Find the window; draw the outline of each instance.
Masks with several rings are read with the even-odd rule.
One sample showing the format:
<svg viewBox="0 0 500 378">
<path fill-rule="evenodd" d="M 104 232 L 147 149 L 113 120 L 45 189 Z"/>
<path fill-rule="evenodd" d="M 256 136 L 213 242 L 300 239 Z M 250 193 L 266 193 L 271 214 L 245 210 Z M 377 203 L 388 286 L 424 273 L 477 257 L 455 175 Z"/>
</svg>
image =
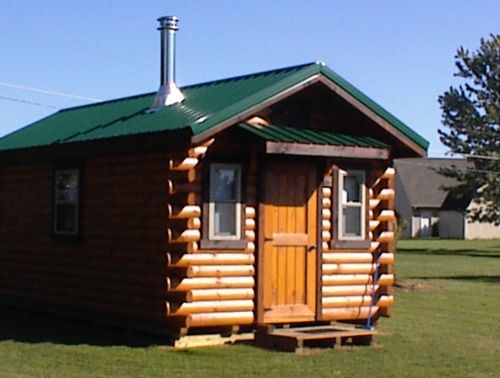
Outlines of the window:
<svg viewBox="0 0 500 378">
<path fill-rule="evenodd" d="M 338 215 L 338 232 L 339 240 L 365 240 L 365 175 L 363 171 L 346 171 L 340 170 L 338 183 L 339 187 Z"/>
<path fill-rule="evenodd" d="M 55 175 L 54 206 L 54 235 L 77 235 L 79 231 L 79 170 L 56 170 Z"/>
<path fill-rule="evenodd" d="M 241 166 L 236 164 L 224 164 L 212 163 L 210 166 L 210 173 L 209 208 L 209 218 L 208 227 L 209 239 L 214 240 L 239 240 L 241 236 Z"/>
</svg>

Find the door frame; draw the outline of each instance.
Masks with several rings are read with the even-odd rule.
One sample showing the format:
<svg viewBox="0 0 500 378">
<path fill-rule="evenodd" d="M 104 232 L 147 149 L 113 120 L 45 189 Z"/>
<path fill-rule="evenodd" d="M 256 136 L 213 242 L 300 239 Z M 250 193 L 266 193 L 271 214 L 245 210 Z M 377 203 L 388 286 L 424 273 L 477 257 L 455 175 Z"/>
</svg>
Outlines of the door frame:
<svg viewBox="0 0 500 378">
<path fill-rule="evenodd" d="M 266 188 L 264 179 L 270 162 L 280 161 L 288 164 L 292 164 L 300 158 L 296 156 L 273 156 L 265 155 L 259 163 L 257 202 L 257 225 L 256 268 L 256 297 L 254 300 L 256 320 L 256 324 L 269 324 L 264 321 L 264 308 L 263 304 L 264 284 L 263 280 L 264 258 L 264 226 L 265 228 L 264 209 L 265 205 L 263 201 Z M 301 156 L 300 161 L 309 163 L 315 167 L 318 181 L 316 207 L 316 275 L 315 280 L 316 284 L 315 303 L 315 321 L 321 320 L 321 293 L 322 287 L 321 274 L 321 258 L 322 254 L 321 231 L 321 190 L 323 186 L 323 181 L 322 162 L 317 159 L 305 159 Z"/>
</svg>

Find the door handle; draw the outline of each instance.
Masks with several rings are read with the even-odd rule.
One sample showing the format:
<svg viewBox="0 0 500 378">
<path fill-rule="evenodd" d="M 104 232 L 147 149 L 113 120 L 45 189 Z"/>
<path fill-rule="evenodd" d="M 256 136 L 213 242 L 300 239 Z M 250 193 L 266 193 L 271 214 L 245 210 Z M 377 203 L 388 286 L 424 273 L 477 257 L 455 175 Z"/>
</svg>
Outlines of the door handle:
<svg viewBox="0 0 500 378">
<path fill-rule="evenodd" d="M 314 244 L 309 244 L 307 250 L 309 252 L 313 251 L 316 247 L 316 245 Z"/>
</svg>

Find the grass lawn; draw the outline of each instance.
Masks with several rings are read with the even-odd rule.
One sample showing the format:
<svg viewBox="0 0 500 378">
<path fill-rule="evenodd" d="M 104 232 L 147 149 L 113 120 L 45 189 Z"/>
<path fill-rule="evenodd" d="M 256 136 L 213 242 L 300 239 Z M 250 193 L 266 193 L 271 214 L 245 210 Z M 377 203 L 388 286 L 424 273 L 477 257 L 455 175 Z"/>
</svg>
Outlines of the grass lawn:
<svg viewBox="0 0 500 378">
<path fill-rule="evenodd" d="M 299 355 L 269 351 L 245 345 L 185 351 L 176 351 L 138 341 L 135 345 L 124 337 L 104 335 L 74 326 L 56 327 L 48 320 L 30 321 L 4 316 L 0 317 L 0 377 L 116 377 L 232 377 L 236 376 L 285 377 L 500 377 L 500 241 L 403 241 L 399 242 L 396 268 L 398 285 L 393 318 L 380 320 L 377 328 L 380 333 L 373 347 L 322 351 L 308 355 Z"/>
</svg>

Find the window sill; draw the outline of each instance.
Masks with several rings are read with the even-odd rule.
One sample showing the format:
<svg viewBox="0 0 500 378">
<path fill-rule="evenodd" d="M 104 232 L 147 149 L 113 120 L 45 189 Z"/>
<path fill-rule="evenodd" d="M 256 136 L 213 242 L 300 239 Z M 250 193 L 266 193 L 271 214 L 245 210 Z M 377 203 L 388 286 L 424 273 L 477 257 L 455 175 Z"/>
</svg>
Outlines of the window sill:
<svg viewBox="0 0 500 378">
<path fill-rule="evenodd" d="M 334 249 L 366 249 L 370 248 L 371 242 L 371 240 L 367 239 L 363 239 L 365 240 L 337 240 L 332 242 L 331 244 L 331 248 Z"/>
<path fill-rule="evenodd" d="M 245 249 L 247 244 L 246 240 L 220 240 L 200 239 L 200 248 L 203 249 Z"/>
</svg>

